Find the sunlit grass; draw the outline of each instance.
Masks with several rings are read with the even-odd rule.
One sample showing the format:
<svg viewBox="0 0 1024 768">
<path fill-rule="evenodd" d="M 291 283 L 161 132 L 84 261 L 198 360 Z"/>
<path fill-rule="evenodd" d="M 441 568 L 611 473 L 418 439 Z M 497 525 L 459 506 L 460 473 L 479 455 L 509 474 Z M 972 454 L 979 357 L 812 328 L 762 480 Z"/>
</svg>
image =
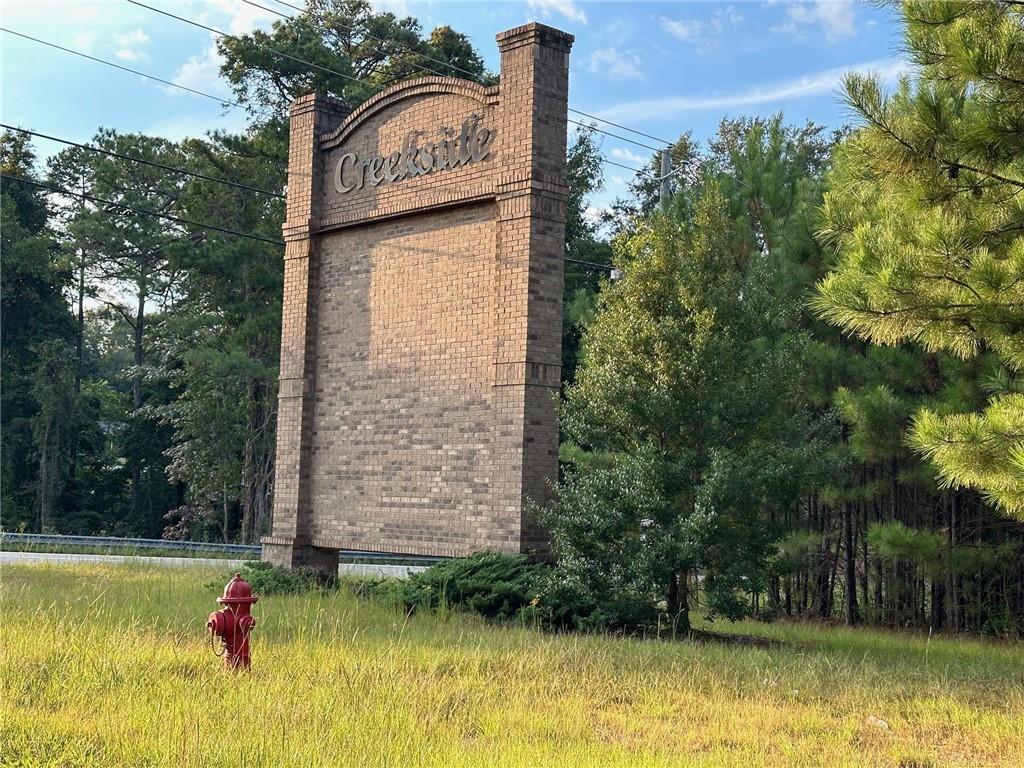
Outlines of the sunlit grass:
<svg viewBox="0 0 1024 768">
<path fill-rule="evenodd" d="M 267 598 L 257 603 L 252 674 L 228 675 L 212 655 L 203 627 L 217 592 L 206 587 L 218 573 L 197 569 L 150 569 L 134 566 L 5 566 L 0 588 L 0 764 L 21 766 L 657 766 L 854 765 L 930 766 L 1019 765 L 1024 749 L 1024 648 L 980 641 L 793 625 L 715 624 L 715 631 L 765 637 L 777 643 L 763 646 L 543 635 L 527 627 L 492 627 L 468 616 L 415 616 L 339 593 Z"/>
<path fill-rule="evenodd" d="M 98 546 L 74 544 L 45 544 L 33 542 L 0 541 L 0 551 L 13 552 L 71 554 L 84 554 L 155 557 L 188 557 L 208 559 L 258 560 L 258 554 L 231 552 L 216 550 L 180 549 L 156 547 L 144 547 L 125 545 L 108 545 Z"/>
</svg>

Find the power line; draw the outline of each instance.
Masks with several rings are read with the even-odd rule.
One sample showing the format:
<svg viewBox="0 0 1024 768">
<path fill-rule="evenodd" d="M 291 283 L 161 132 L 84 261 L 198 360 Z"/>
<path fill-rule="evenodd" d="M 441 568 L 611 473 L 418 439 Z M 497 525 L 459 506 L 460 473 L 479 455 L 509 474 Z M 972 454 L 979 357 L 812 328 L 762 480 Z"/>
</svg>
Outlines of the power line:
<svg viewBox="0 0 1024 768">
<path fill-rule="evenodd" d="M 564 261 L 582 265 L 591 269 L 612 272 L 615 268 L 611 265 L 587 261 L 565 257 Z"/>
<path fill-rule="evenodd" d="M 656 152 L 664 151 L 663 148 L 656 147 L 634 140 L 622 136 L 599 128 L 589 124 L 571 119 L 568 119 L 567 122 L 578 126 L 599 132 L 606 135 L 641 147 Z"/>
<path fill-rule="evenodd" d="M 74 50 L 49 41 L 38 38 L 0 26 L 0 31 L 117 69 L 196 95 L 204 97 L 222 104 L 247 110 L 246 106 L 240 103 L 148 74 L 144 72 Z M 616 135 L 574 120 L 567 122 L 603 133 L 654 151 L 661 151 L 656 148 Z M 174 18 L 181 18 L 134 1 L 128 1 L 140 6 Z M 626 167 L 608 160 L 602 157 L 602 161 L 638 173 L 647 173 L 638 169 Z M 379 90 L 380 87 L 355 78 L 349 78 Z M 257 109 L 256 111 L 270 117 L 277 117 L 275 113 Z M 293 175 L 309 175 L 296 171 L 289 171 Z M 303 63 L 310 64 L 303 60 L 287 56 Z M 188 23 L 194 23 L 184 18 L 180 19 Z"/>
<path fill-rule="evenodd" d="M 241 232 L 168 214 L 141 209 L 127 204 L 108 200 L 83 192 L 74 192 L 64 188 L 0 172 L 0 178 L 37 187 L 50 192 L 91 201 L 100 204 L 174 222 L 247 239 L 282 246 L 285 242 Z M 563 261 L 579 264 L 589 268 L 610 271 L 614 269 L 611 265 L 603 264 L 565 257 Z M 125 215 L 119 210 L 108 210 L 104 212 Z"/>
<path fill-rule="evenodd" d="M 383 90 L 382 86 L 370 83 L 354 76 L 299 58 L 266 44 L 257 43 L 258 46 L 278 56 L 322 71 L 369 87 L 378 91 Z M 136 0 L 126 0 L 126 2 L 159 14 L 169 17 L 212 33 L 221 37 L 237 37 L 226 32 L 190 19 L 150 6 Z"/>
<path fill-rule="evenodd" d="M 668 146 L 672 146 L 673 142 L 652 135 L 574 108 L 570 106 L 568 111 L 647 138 Z M 451 63 L 440 60 L 419 52 L 409 51 L 416 55 L 440 65 L 463 73 L 471 77 L 476 77 L 476 73 L 470 71 Z M 242 0 L 247 4 L 277 15 L 283 18 L 290 19 L 294 17 L 259 4 L 251 0 Z M 302 13 L 308 13 L 308 9 L 280 0 L 274 0 L 274 2 Z M 385 43 L 389 42 L 380 38 L 367 34 L 368 38 Z M 338 25 L 348 29 L 351 33 L 352 27 L 345 25 Z M 626 141 L 632 140 L 622 139 Z"/>
<path fill-rule="evenodd" d="M 93 152 L 120 159 L 158 168 L 172 172 L 226 185 L 280 199 L 285 199 L 286 195 L 225 179 L 218 178 L 197 172 L 191 171 L 136 157 L 131 156 L 89 145 L 83 144 L 54 136 L 6 124 L 0 122 L 0 127 Z"/>
<path fill-rule="evenodd" d="M 406 47 L 394 46 L 400 49 L 446 68 L 460 72 L 470 77 L 475 78 L 477 74 L 455 64 L 432 57 L 424 53 L 412 50 Z M 290 20 L 296 17 L 267 7 L 251 0 L 241 0 L 249 5 L 276 15 L 282 18 Z M 365 32 L 363 37 L 387 45 L 393 45 L 394 41 L 387 40 Z M 278 0 L 273 0 L 281 5 L 303 13 L 308 13 L 308 9 Z M 339 23 L 337 25 L 352 33 L 356 30 L 352 26 Z M 427 66 L 422 68 L 442 76 L 442 73 L 432 70 Z M 398 59 L 417 66 L 423 66 L 403 59 Z"/>
<path fill-rule="evenodd" d="M 672 147 L 674 143 L 661 138 L 597 116 L 568 106 L 568 111 L 590 119 L 597 120 L 604 123 L 656 141 L 663 144 L 667 147 Z M 632 140 L 625 139 L 627 142 Z"/>
<path fill-rule="evenodd" d="M 605 164 L 631 171 L 638 174 L 647 176 L 656 181 L 660 181 L 660 179 L 654 176 L 648 171 L 644 169 L 637 169 L 602 157 L 602 160 Z"/>
<path fill-rule="evenodd" d="M 569 111 L 663 143 L 669 147 L 672 143 L 651 135 L 570 107 Z M 569 123 L 588 128 L 617 139 L 656 152 L 661 151 L 661 147 L 654 147 L 648 144 L 570 119 Z M 478 74 L 403 46 L 395 46 L 400 50 L 433 62 L 441 66 L 461 72 L 474 79 Z M 221 31 L 149 6 L 135 0 L 126 0 L 133 4 L 224 36 L 229 36 Z M 295 61 L 336 74 L 342 74 L 300 58 L 279 51 L 270 46 L 258 44 L 267 50 Z M 249 0 L 242 0 L 247 4 L 289 20 L 297 18 Z M 408 60 L 396 55 L 395 58 L 439 76 L 447 76 L 442 72 Z M 364 32 L 364 37 L 388 45 L 393 45 L 391 41 Z M 306 9 L 278 0 L 274 1 L 305 14 Z M 346 75 L 340 75 L 380 90 L 380 86 Z M 337 24 L 350 32 L 355 31 L 351 25 Z"/>
<path fill-rule="evenodd" d="M 203 229 L 266 243 L 283 246 L 283 241 L 263 237 L 191 220 L 169 214 L 141 209 L 124 203 L 111 201 L 83 192 L 75 192 L 59 187 L 4 173 L 0 173 L 0 178 L 31 185 L 48 191 L 105 205 L 139 214 L 153 217 Z M 119 210 L 107 210 L 106 213 L 126 215 Z"/>
<path fill-rule="evenodd" d="M 22 33 L 2 27 L 0 27 L 1 31 L 29 40 L 33 42 L 59 50 L 146 78 L 168 86 L 177 88 L 187 92 L 217 101 L 223 105 L 227 105 L 245 110 L 245 106 L 239 103 L 176 83 L 124 66 L 99 58 L 44 40 Z"/>
<path fill-rule="evenodd" d="M 96 57 L 44 40 L 2 27 L 0 27 L 0 31 L 20 37 L 45 46 L 49 47 L 118 69 L 197 95 L 234 107 L 246 109 L 245 105 L 163 79 L 141 71 L 130 68 Z M 617 166 L 638 173 L 647 173 L 642 170 L 628 167 L 614 162 L 602 157 L 602 162 Z M 310 174 L 300 171 L 288 170 L 289 175 L 310 176 Z M 275 114 L 262 110 L 257 110 L 268 116 L 276 117 Z"/>
</svg>

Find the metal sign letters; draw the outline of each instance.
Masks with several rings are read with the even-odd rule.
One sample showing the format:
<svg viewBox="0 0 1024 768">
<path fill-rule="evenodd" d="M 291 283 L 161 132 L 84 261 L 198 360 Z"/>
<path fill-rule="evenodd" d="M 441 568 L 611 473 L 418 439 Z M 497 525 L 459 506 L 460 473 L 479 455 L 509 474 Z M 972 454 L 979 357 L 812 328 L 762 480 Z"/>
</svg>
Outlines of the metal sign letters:
<svg viewBox="0 0 1024 768">
<path fill-rule="evenodd" d="M 481 117 L 474 113 L 464 120 L 459 131 L 446 125 L 437 130 L 438 140 L 420 144 L 420 139 L 426 135 L 426 131 L 410 131 L 403 141 L 401 149 L 390 154 L 368 158 L 349 152 L 342 154 L 334 167 L 334 188 L 342 194 L 368 186 L 376 186 L 385 181 L 390 182 L 454 168 L 487 158 L 496 132 L 480 125 Z"/>
</svg>

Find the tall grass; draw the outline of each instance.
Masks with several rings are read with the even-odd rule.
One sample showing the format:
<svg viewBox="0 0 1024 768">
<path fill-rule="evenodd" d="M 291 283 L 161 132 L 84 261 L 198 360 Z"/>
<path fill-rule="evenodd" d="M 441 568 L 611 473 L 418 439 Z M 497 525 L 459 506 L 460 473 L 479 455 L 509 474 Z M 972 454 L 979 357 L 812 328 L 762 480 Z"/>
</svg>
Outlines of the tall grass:
<svg viewBox="0 0 1024 768">
<path fill-rule="evenodd" d="M 266 598 L 257 603 L 252 674 L 227 674 L 210 651 L 203 624 L 218 591 L 207 587 L 215 572 L 126 566 L 6 566 L 0 584 L 0 764 L 24 766 L 671 766 L 930 766 L 1019 765 L 1024 749 L 1024 649 L 980 641 L 789 625 L 715 625 L 715 631 L 768 638 L 767 645 L 675 642 L 539 634 L 527 627 L 494 627 L 464 615 L 412 615 L 337 592 Z"/>
</svg>

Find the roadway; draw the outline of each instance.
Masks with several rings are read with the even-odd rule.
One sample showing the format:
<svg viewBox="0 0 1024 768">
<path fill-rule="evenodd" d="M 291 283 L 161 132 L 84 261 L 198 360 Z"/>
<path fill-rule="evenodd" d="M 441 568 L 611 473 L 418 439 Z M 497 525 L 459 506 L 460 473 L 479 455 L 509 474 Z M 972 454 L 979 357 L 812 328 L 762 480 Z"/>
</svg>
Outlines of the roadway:
<svg viewBox="0 0 1024 768">
<path fill-rule="evenodd" d="M 0 564 L 122 564 L 129 563 L 170 567 L 212 567 L 225 569 L 240 568 L 249 560 L 213 558 L 160 556 L 147 556 L 9 551 L 0 551 Z M 340 563 L 339 568 L 339 575 L 365 576 L 376 578 L 390 577 L 403 578 L 426 569 L 426 565 L 405 565 Z"/>
</svg>

